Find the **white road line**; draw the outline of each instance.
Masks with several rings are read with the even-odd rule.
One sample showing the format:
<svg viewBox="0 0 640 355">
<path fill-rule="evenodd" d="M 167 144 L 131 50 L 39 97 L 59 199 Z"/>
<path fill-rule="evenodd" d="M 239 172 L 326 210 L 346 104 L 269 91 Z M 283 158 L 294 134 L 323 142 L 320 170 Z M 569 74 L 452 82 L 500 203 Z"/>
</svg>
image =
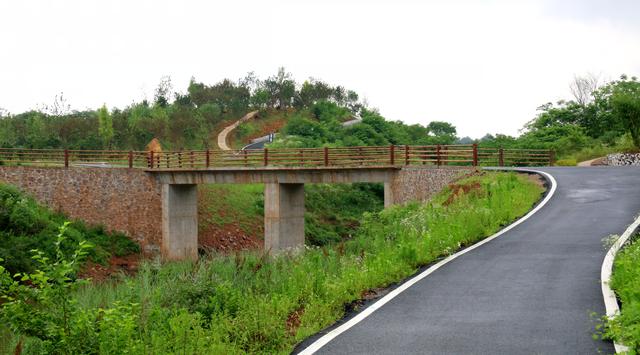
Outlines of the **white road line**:
<svg viewBox="0 0 640 355">
<path fill-rule="evenodd" d="M 413 278 L 407 281 L 371 305 L 348 321 L 324 335 L 299 353 L 301 355 L 308 355 L 313 354 L 325 345 L 342 333 L 346 331 L 360 322 L 410 287 L 431 274 L 444 265 L 461 256 L 481 246 L 502 235 L 528 219 L 543 207 L 553 196 L 557 188 L 557 182 L 550 174 L 540 171 L 525 169 L 509 169 L 518 171 L 535 173 L 543 175 L 551 184 L 551 188 L 543 201 L 523 217 L 513 223 L 492 236 L 486 238 L 479 242 L 440 261 Z"/>
<path fill-rule="evenodd" d="M 623 246 L 640 226 L 640 215 L 625 231 L 615 242 L 608 251 L 603 261 L 601 272 L 601 285 L 606 311 L 606 316 L 609 318 L 613 318 L 619 314 L 619 309 L 616 296 L 613 290 L 608 286 L 612 275 L 613 266 L 616 255 Z M 629 348 L 621 343 L 614 342 L 616 353 L 628 352 Z"/>
</svg>

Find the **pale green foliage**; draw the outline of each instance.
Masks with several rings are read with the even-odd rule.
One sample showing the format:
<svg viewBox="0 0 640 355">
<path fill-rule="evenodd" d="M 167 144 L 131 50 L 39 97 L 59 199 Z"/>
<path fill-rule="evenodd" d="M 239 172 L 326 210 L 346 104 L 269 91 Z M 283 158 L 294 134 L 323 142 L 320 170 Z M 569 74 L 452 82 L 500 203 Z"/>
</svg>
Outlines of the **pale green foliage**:
<svg viewBox="0 0 640 355">
<path fill-rule="evenodd" d="M 112 139 L 114 135 L 113 121 L 111 116 L 105 104 L 98 111 L 98 119 L 99 127 L 98 131 L 100 136 L 102 139 L 105 146 L 109 147 Z"/>
</svg>

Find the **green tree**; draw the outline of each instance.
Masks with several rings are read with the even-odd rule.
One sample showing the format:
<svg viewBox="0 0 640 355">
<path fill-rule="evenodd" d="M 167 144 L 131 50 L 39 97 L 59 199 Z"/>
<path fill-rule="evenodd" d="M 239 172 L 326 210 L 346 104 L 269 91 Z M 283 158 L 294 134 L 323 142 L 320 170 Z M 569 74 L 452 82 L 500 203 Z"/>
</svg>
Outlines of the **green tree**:
<svg viewBox="0 0 640 355">
<path fill-rule="evenodd" d="M 635 77 L 627 81 L 625 76 L 623 76 L 621 81 L 616 84 L 611 97 L 611 104 L 614 112 L 620 119 L 624 126 L 630 133 L 635 146 L 640 148 L 640 84 Z"/>
<path fill-rule="evenodd" d="M 441 121 L 431 121 L 427 126 L 428 137 L 428 141 L 432 144 L 438 144 L 449 145 L 454 143 L 457 139 L 456 135 L 457 133 L 456 127 L 447 122 Z"/>
<path fill-rule="evenodd" d="M 99 134 L 102 139 L 103 143 L 106 147 L 110 147 L 114 134 L 113 120 L 105 104 L 98 111 L 98 118 L 99 128 L 98 130 Z"/>
<path fill-rule="evenodd" d="M 286 72 L 284 67 L 280 67 L 277 74 L 265 80 L 264 87 L 270 95 L 270 107 L 279 108 L 285 108 L 290 107 L 296 94 L 295 83 L 290 73 Z"/>
</svg>

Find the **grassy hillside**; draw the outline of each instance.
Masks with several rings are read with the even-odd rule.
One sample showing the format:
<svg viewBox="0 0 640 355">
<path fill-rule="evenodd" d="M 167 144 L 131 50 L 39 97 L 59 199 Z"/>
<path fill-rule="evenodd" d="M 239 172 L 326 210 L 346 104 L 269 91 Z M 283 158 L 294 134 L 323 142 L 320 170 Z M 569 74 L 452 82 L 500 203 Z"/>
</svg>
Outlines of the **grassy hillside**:
<svg viewBox="0 0 640 355">
<path fill-rule="evenodd" d="M 54 293 L 42 298 L 33 298 L 29 289 L 8 287 L 7 273 L 0 273 L 3 294 L 17 298 L 4 304 L 1 313 L 3 324 L 10 327 L 10 331 L 0 325 L 2 352 L 12 351 L 20 339 L 26 353 L 114 353 L 124 349 L 133 354 L 154 353 L 289 353 L 295 344 L 334 322 L 366 295 L 374 294 L 376 289 L 405 278 L 422 266 L 491 234 L 528 211 L 541 195 L 542 188 L 527 178 L 510 173 L 488 173 L 461 181 L 458 185 L 472 185 L 466 194 L 445 190 L 430 203 L 401 206 L 366 215 L 358 232 L 349 240 L 332 247 L 310 248 L 301 254 L 270 258 L 260 253 L 250 252 L 228 256 L 212 255 L 196 263 L 185 262 L 166 264 L 146 263 L 137 275 L 112 284 L 52 286 Z"/>
<path fill-rule="evenodd" d="M 37 249 L 43 252 L 45 257 L 52 258 L 56 256 L 54 245 L 61 228 L 69 219 L 65 215 L 57 213 L 38 203 L 32 198 L 10 185 L 0 184 L 0 258 L 4 260 L 2 264 L 10 273 L 25 272 L 33 272 L 37 266 L 37 262 L 33 258 L 32 250 Z M 124 256 L 139 252 L 139 246 L 125 235 L 120 233 L 109 233 L 99 226 L 89 227 L 81 221 L 72 221 L 65 229 L 64 235 L 65 239 L 60 246 L 63 253 L 68 254 L 73 253 L 73 246 L 83 240 L 88 242 L 94 246 L 88 256 L 91 261 L 101 264 L 106 264 L 112 256 Z"/>
</svg>

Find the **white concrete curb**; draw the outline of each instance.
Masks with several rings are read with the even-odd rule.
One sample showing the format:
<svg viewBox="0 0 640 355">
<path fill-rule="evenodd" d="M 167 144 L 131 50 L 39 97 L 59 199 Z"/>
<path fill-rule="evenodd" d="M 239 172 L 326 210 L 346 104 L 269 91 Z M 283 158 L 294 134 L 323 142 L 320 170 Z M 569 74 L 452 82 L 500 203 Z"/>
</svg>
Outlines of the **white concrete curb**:
<svg viewBox="0 0 640 355">
<path fill-rule="evenodd" d="M 552 184 L 546 196 L 537 206 L 524 216 L 492 236 L 488 237 L 465 249 L 451 255 L 430 267 L 418 275 L 407 281 L 383 297 L 343 324 L 327 333 L 300 352 L 299 354 L 304 355 L 314 354 L 321 348 L 339 335 L 360 322 L 410 287 L 428 276 L 444 265 L 465 254 L 481 246 L 502 235 L 528 219 L 543 207 L 553 196 L 557 188 L 557 183 L 551 175 L 545 172 L 526 169 L 508 169 L 519 171 L 536 173 L 545 176 L 547 180 Z"/>
<path fill-rule="evenodd" d="M 609 318 L 613 318 L 619 314 L 619 309 L 616 296 L 613 290 L 608 286 L 612 275 L 613 266 L 616 255 L 623 246 L 640 226 L 640 215 L 625 231 L 615 242 L 608 251 L 604 259 L 601 270 L 601 285 L 606 311 L 606 316 Z M 628 352 L 629 348 L 621 343 L 614 342 L 616 353 Z"/>
</svg>

